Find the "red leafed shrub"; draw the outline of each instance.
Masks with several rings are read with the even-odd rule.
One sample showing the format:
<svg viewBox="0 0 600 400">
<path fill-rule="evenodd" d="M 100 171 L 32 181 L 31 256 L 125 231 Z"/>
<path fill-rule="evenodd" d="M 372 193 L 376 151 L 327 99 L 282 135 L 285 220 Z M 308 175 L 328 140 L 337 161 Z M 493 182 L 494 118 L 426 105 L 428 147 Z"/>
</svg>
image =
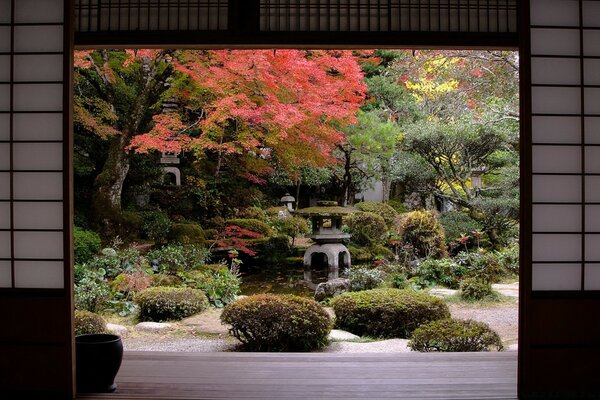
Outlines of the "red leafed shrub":
<svg viewBox="0 0 600 400">
<path fill-rule="evenodd" d="M 225 226 L 222 234 L 216 239 L 216 245 L 219 247 L 233 248 L 250 256 L 256 255 L 256 251 L 252 249 L 248 239 L 254 239 L 263 238 L 265 235 L 246 229 L 242 228 L 236 225 Z"/>
<path fill-rule="evenodd" d="M 144 272 L 140 271 L 135 271 L 128 273 L 123 273 L 117 276 L 112 283 L 113 290 L 123 293 L 127 298 L 132 297 L 136 293 L 141 291 L 151 286 L 153 282 L 153 278 Z"/>
</svg>

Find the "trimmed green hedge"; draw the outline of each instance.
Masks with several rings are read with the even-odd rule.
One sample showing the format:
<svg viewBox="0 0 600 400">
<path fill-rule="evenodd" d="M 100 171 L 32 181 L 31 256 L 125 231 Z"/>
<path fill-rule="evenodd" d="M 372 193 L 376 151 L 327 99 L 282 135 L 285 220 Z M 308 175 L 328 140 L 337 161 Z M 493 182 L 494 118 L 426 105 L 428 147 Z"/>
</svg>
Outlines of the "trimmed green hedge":
<svg viewBox="0 0 600 400">
<path fill-rule="evenodd" d="M 96 232 L 75 227 L 73 232 L 74 244 L 74 260 L 76 264 L 81 264 L 90 260 L 93 256 L 97 254 L 101 247 L 101 238 Z"/>
<path fill-rule="evenodd" d="M 83 310 L 75 310 L 74 317 L 74 327 L 75 335 L 92 334 L 105 333 L 107 329 L 106 328 L 106 321 L 98 314 Z"/>
<path fill-rule="evenodd" d="M 208 300 L 205 294 L 200 290 L 188 288 L 168 287 L 151 287 L 141 292 L 135 296 L 135 302 L 139 305 L 140 309 L 139 319 L 143 321 L 154 321 L 158 322 L 168 320 L 179 320 L 203 311 L 208 307 Z"/>
<path fill-rule="evenodd" d="M 261 351 L 308 351 L 320 348 L 327 343 L 332 324 L 329 315 L 316 301 L 295 296 L 288 296 L 268 294 L 259 294 L 239 300 L 225 307 L 221 317 L 221 322 L 232 325 L 230 331 L 248 350 Z"/>
<path fill-rule="evenodd" d="M 466 320 L 444 319 L 446 320 L 433 321 L 421 326 L 415 330 L 408 345 L 413 351 L 428 352 L 477 352 L 490 351 L 490 349 L 503 350 L 502 342 L 498 334 L 490 328 L 487 324 L 471 320 Z"/>
<path fill-rule="evenodd" d="M 205 244 L 205 236 L 203 231 L 200 225 L 191 223 L 177 223 L 172 225 L 169 231 L 168 237 L 169 243 L 176 243 L 190 245 L 188 244 L 197 245 L 201 245 L 201 246 Z"/>
<path fill-rule="evenodd" d="M 359 210 L 365 212 L 370 212 L 376 214 L 380 216 L 384 219 L 387 226 L 389 227 L 393 226 L 395 219 L 398 215 L 397 211 L 392 207 L 386 203 L 374 202 L 361 202 L 354 205 Z"/>
<path fill-rule="evenodd" d="M 444 301 L 427 294 L 410 290 L 392 289 L 376 289 L 366 291 L 345 293 L 333 299 L 332 304 L 336 317 L 336 326 L 360 336 L 369 336 L 387 338 L 407 338 L 421 324 L 431 321 L 450 317 L 450 310 Z"/>
</svg>

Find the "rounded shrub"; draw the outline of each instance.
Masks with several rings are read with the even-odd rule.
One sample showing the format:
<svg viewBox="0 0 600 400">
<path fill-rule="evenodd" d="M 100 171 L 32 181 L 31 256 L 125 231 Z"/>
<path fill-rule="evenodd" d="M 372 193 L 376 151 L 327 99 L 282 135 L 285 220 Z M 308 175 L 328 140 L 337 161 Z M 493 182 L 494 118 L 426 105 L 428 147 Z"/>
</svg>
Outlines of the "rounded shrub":
<svg viewBox="0 0 600 400">
<path fill-rule="evenodd" d="M 417 268 L 415 282 L 421 287 L 425 287 L 439 285 L 454 289 L 458 289 L 461 280 L 467 272 L 466 267 L 457 263 L 451 259 L 442 259 L 438 260 L 434 259 L 427 259 L 420 263 Z"/>
<path fill-rule="evenodd" d="M 141 213 L 143 221 L 141 229 L 145 238 L 161 243 L 162 243 L 166 240 L 172 225 L 171 221 L 166 213 L 158 211 L 149 211 Z"/>
<path fill-rule="evenodd" d="M 202 290 L 205 294 L 211 304 L 218 307 L 222 307 L 234 301 L 237 296 L 240 292 L 240 278 L 232 273 L 226 268 L 212 269 L 204 268 L 187 273 L 184 277 L 184 282 L 186 286 Z M 217 264 L 221 266 L 222 264 Z"/>
<path fill-rule="evenodd" d="M 101 249 L 101 238 L 96 232 L 75 227 L 73 232 L 74 246 L 74 261 L 78 264 L 87 262 Z"/>
<path fill-rule="evenodd" d="M 204 245 L 205 241 L 205 236 L 203 231 L 200 225 L 191 223 L 176 223 L 171 226 L 168 236 L 169 243 Z"/>
<path fill-rule="evenodd" d="M 200 290 L 188 288 L 166 287 L 152 287 L 143 291 L 136 295 L 135 302 L 140 306 L 140 313 L 139 318 L 143 321 L 154 321 L 158 322 L 168 320 L 179 320 L 194 314 L 204 311 L 208 306 L 208 300 L 203 292 Z"/>
<path fill-rule="evenodd" d="M 152 282 L 152 286 L 157 287 L 163 286 L 164 287 L 176 287 L 181 286 L 183 282 L 181 278 L 175 275 L 161 274 L 155 274 L 151 276 Z"/>
<path fill-rule="evenodd" d="M 430 322 L 421 326 L 414 331 L 409 341 L 408 345 L 413 351 L 428 352 L 479 352 L 488 351 L 495 349 L 499 351 L 503 350 L 502 342 L 498 334 L 485 323 L 469 320 L 444 319 Z"/>
<path fill-rule="evenodd" d="M 175 274 L 181 271 L 191 270 L 205 263 L 210 256 L 210 252 L 205 247 L 198 245 L 180 245 L 171 245 L 151 250 L 147 255 L 148 260 L 158 260 L 158 271 L 162 273 Z"/>
<path fill-rule="evenodd" d="M 369 336 L 387 338 L 407 338 L 419 325 L 431 321 L 450 317 L 449 308 L 443 300 L 423 293 L 410 290 L 390 289 L 376 289 L 366 291 L 345 293 L 333 299 L 332 304 L 336 317 L 336 324 L 339 328 L 361 336 Z"/>
<path fill-rule="evenodd" d="M 221 317 L 222 323 L 231 325 L 230 332 L 235 337 L 249 350 L 260 351 L 308 351 L 320 348 L 326 344 L 332 327 L 331 319 L 325 310 L 316 301 L 295 296 L 290 296 L 267 294 L 260 294 L 244 298 L 226 306 Z"/>
<path fill-rule="evenodd" d="M 74 317 L 74 327 L 75 335 L 92 334 L 106 333 L 106 321 L 98 314 L 83 310 L 75 310 Z"/>
<path fill-rule="evenodd" d="M 366 212 L 370 212 L 378 215 L 382 217 L 388 227 L 392 226 L 398 214 L 396 210 L 387 203 L 373 202 L 361 202 L 354 205 L 360 211 Z"/>
<path fill-rule="evenodd" d="M 360 291 L 374 289 L 383 284 L 385 280 L 385 274 L 383 271 L 365 266 L 357 265 L 359 266 L 352 266 L 347 270 L 346 274 L 350 282 L 351 291 Z"/>
<path fill-rule="evenodd" d="M 481 300 L 493 294 L 491 282 L 476 278 L 465 278 L 460 284 L 460 296 L 465 299 L 470 300 Z"/>
<path fill-rule="evenodd" d="M 467 213 L 459 211 L 449 211 L 449 212 L 442 213 L 439 220 L 444 229 L 447 245 L 457 240 L 463 235 L 468 235 L 475 231 L 482 231 L 482 225 L 477 221 L 469 216 Z"/>
<path fill-rule="evenodd" d="M 274 235 L 274 230 L 266 223 L 260 220 L 251 218 L 240 218 L 236 219 L 230 219 L 226 221 L 226 225 L 229 226 L 234 225 L 247 230 L 261 234 L 267 237 Z"/>
<path fill-rule="evenodd" d="M 368 246 L 381 241 L 385 235 L 387 230 L 385 220 L 379 215 L 369 212 L 358 212 L 348 216 L 344 221 L 348 228 L 351 235 L 351 241 L 359 245 Z"/>
<path fill-rule="evenodd" d="M 287 236 L 292 239 L 292 243 L 294 245 L 295 239 L 309 233 L 310 231 L 307 221 L 301 217 L 289 217 L 285 218 L 278 219 L 276 223 L 276 227 L 279 233 Z"/>
<path fill-rule="evenodd" d="M 239 212 L 239 216 L 240 218 L 249 219 L 256 219 L 261 221 L 265 221 L 267 218 L 267 212 L 259 207 L 253 206 L 251 206 L 244 209 Z"/>
<path fill-rule="evenodd" d="M 446 255 L 446 248 L 444 230 L 437 217 L 433 212 L 422 210 L 418 210 L 401 215 L 396 221 L 396 232 L 400 237 L 403 243 L 412 245 L 416 255 L 421 258 L 428 257 L 441 258 Z"/>
</svg>

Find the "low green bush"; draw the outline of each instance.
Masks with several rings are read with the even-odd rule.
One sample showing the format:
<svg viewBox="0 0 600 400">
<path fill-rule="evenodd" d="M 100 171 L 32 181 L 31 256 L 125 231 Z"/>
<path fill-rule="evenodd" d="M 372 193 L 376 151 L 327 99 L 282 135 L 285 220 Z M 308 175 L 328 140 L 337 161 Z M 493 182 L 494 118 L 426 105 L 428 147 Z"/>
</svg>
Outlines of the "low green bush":
<svg viewBox="0 0 600 400">
<path fill-rule="evenodd" d="M 416 256 L 420 258 L 443 258 L 447 255 L 444 230 L 435 213 L 423 210 L 419 210 L 400 215 L 395 222 L 396 233 L 400 238 L 403 243 L 411 245 Z"/>
<path fill-rule="evenodd" d="M 354 243 L 364 246 L 369 246 L 381 242 L 386 235 L 387 229 L 384 219 L 379 215 L 369 212 L 358 212 L 345 217 L 344 221 L 348 228 L 349 232 L 352 236 L 350 240 Z"/>
<path fill-rule="evenodd" d="M 139 319 L 143 321 L 154 321 L 158 322 L 168 320 L 179 320 L 203 311 L 208 307 L 208 300 L 203 292 L 200 290 L 189 288 L 165 287 L 151 287 L 141 292 L 135 296 L 135 301 L 140 308 Z"/>
<path fill-rule="evenodd" d="M 508 275 L 508 273 L 498 256 L 498 253 L 493 251 L 491 252 L 476 252 L 460 252 L 453 258 L 459 265 L 463 266 L 466 270 L 465 276 L 480 279 L 492 283 L 497 282 L 504 276 Z"/>
<path fill-rule="evenodd" d="M 502 342 L 498 334 L 490 328 L 487 324 L 471 320 L 465 320 L 446 319 L 430 322 L 421 326 L 414 331 L 411 337 L 408 345 L 412 350 L 422 352 L 479 352 L 488 351 L 495 349 L 499 351 L 503 350 Z"/>
<path fill-rule="evenodd" d="M 192 270 L 206 263 L 210 256 L 210 252 L 205 247 L 198 245 L 180 245 L 170 245 L 151 250 L 147 255 L 148 260 L 157 260 L 159 264 L 157 272 L 170 274 L 174 275 L 178 272 Z"/>
<path fill-rule="evenodd" d="M 267 212 L 264 210 L 260 208 L 255 206 L 251 206 L 244 209 L 239 212 L 239 218 L 246 219 L 254 219 L 262 221 L 266 221 L 267 219 Z"/>
<path fill-rule="evenodd" d="M 474 219 L 470 217 L 467 213 L 459 211 L 451 211 L 441 214 L 439 220 L 445 231 L 445 238 L 448 245 L 454 242 L 463 235 L 469 235 L 474 231 L 481 231 L 482 227 L 480 223 Z"/>
<path fill-rule="evenodd" d="M 101 238 L 96 232 L 75 227 L 73 232 L 74 246 L 74 260 L 76 264 L 79 264 L 87 262 L 101 249 Z"/>
<path fill-rule="evenodd" d="M 75 307 L 80 310 L 84 310 L 92 312 L 96 312 L 105 308 L 107 302 L 110 298 L 111 291 L 106 279 L 104 270 L 93 270 L 84 265 L 77 267 L 77 282 L 74 286 L 74 299 Z"/>
<path fill-rule="evenodd" d="M 273 236 L 271 237 L 267 237 L 247 240 L 252 246 L 252 247 L 256 252 L 255 260 L 259 263 L 265 266 L 280 266 L 284 264 L 286 259 L 290 254 L 290 244 L 287 236 Z"/>
<path fill-rule="evenodd" d="M 431 321 L 450 317 L 449 309 L 443 300 L 423 293 L 410 290 L 390 289 L 377 289 L 365 291 L 345 293 L 333 299 L 332 304 L 336 317 L 336 326 L 360 336 L 367 336 L 387 338 L 406 338 L 421 324 Z"/>
<path fill-rule="evenodd" d="M 289 217 L 277 219 L 275 225 L 277 230 L 279 234 L 289 236 L 292 240 L 292 245 L 296 244 L 295 243 L 295 239 L 309 233 L 310 231 L 307 221 L 303 218 L 299 217 Z"/>
<path fill-rule="evenodd" d="M 287 296 L 268 294 L 259 294 L 239 300 L 226 306 L 221 317 L 222 323 L 231 325 L 230 333 L 242 343 L 247 350 L 260 351 L 309 351 L 317 349 L 325 345 L 332 326 L 331 319 L 325 310 L 316 301 L 295 296 Z"/>
<path fill-rule="evenodd" d="M 152 286 L 156 287 L 160 286 L 167 287 L 180 287 L 183 283 L 182 279 L 178 276 L 165 274 L 155 274 L 151 275 L 152 281 Z"/>
<path fill-rule="evenodd" d="M 370 212 L 378 215 L 382 217 L 388 227 L 392 227 L 394 223 L 395 219 L 398 215 L 397 211 L 387 203 L 373 202 L 361 202 L 354 205 L 359 210 L 365 212 Z"/>
<path fill-rule="evenodd" d="M 505 271 L 507 275 L 519 275 L 519 245 L 515 243 L 508 246 L 503 249 L 496 252 L 498 260 Z"/>
<path fill-rule="evenodd" d="M 369 263 L 373 261 L 374 255 L 369 247 L 358 246 L 351 244 L 347 247 L 351 255 L 352 262 L 356 264 L 362 264 Z"/>
<path fill-rule="evenodd" d="M 234 301 L 237 296 L 240 292 L 240 278 L 231 273 L 227 267 L 211 270 L 207 268 L 190 272 L 184 275 L 184 282 L 186 286 L 203 291 L 211 304 L 217 307 L 222 307 Z"/>
<path fill-rule="evenodd" d="M 140 214 L 143 221 L 141 228 L 144 237 L 148 239 L 153 240 L 159 243 L 164 243 L 168 236 L 172 226 L 172 223 L 167 213 L 158 211 L 148 211 Z"/>
<path fill-rule="evenodd" d="M 267 237 L 273 236 L 275 233 L 273 229 L 266 223 L 260 220 L 256 219 L 248 218 L 249 219 L 241 218 L 236 219 L 230 219 L 226 221 L 226 225 L 230 226 L 234 225 L 247 230 L 261 234 Z"/>
<path fill-rule="evenodd" d="M 205 243 L 205 236 L 203 231 L 200 225 L 192 223 L 177 223 L 172 225 L 169 231 L 168 235 L 168 239 L 169 243 L 181 244 L 188 245 L 198 245 L 203 246 Z"/>
<path fill-rule="evenodd" d="M 409 283 L 407 278 L 405 274 L 398 272 L 396 272 L 389 275 L 386 281 L 388 282 L 390 287 L 398 289 L 405 289 L 409 287 Z"/>
<path fill-rule="evenodd" d="M 467 269 L 462 265 L 455 262 L 451 259 L 442 259 L 438 260 L 434 259 L 427 259 L 419 264 L 416 271 L 415 280 L 414 280 L 419 287 L 427 287 L 437 285 L 444 286 L 453 289 L 458 289 L 462 278 L 467 273 Z"/>
<path fill-rule="evenodd" d="M 460 295 L 463 299 L 470 300 L 481 300 L 493 294 L 491 283 L 487 281 L 476 278 L 465 278 L 460 284 Z"/>
<path fill-rule="evenodd" d="M 353 265 L 345 273 L 350 282 L 351 291 L 360 291 L 374 289 L 380 286 L 384 283 L 386 276 L 381 270 L 362 265 Z"/>
<path fill-rule="evenodd" d="M 95 334 L 106 333 L 106 321 L 99 315 L 89 311 L 81 310 L 75 310 L 74 317 L 74 329 L 75 335 L 91 334 Z"/>
</svg>

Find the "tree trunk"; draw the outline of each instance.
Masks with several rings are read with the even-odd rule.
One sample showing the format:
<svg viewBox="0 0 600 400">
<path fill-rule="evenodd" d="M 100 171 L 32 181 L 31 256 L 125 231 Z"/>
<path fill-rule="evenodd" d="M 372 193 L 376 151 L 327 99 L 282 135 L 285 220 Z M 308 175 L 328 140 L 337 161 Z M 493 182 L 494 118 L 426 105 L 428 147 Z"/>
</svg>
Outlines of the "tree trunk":
<svg viewBox="0 0 600 400">
<path fill-rule="evenodd" d="M 121 209 L 121 198 L 124 182 L 130 167 L 130 163 L 128 155 L 125 150 L 128 143 L 128 135 L 123 134 L 111 138 L 108 151 L 108 156 L 102 171 L 97 177 L 95 181 L 95 189 L 97 198 L 101 199 L 103 204 L 108 205 L 115 209 Z"/>
<path fill-rule="evenodd" d="M 385 174 L 383 174 L 381 179 L 382 183 L 382 202 L 386 204 L 389 200 L 390 196 L 391 183 L 391 179 Z"/>
</svg>

